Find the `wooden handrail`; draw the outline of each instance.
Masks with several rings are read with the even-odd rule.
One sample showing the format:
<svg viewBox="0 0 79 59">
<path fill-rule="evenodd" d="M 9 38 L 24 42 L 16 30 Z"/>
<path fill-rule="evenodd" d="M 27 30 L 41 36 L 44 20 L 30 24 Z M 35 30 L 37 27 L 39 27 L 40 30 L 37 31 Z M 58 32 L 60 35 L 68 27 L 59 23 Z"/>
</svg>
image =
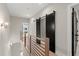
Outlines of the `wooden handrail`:
<svg viewBox="0 0 79 59">
<path fill-rule="evenodd" d="M 47 38 L 40 38 L 33 35 L 30 36 L 34 39 L 37 39 L 42 41 L 45 42 L 45 40 L 43 40 Z"/>
</svg>

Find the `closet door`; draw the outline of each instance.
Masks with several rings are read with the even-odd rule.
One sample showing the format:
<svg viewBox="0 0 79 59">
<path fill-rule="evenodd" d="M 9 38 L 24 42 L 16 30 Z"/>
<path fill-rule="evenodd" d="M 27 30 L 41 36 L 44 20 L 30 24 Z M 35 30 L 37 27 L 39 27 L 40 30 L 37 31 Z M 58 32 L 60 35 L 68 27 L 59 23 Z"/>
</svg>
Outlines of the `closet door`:
<svg viewBox="0 0 79 59">
<path fill-rule="evenodd" d="M 78 40 L 77 41 L 78 34 L 77 25 L 78 21 L 77 18 L 77 14 L 75 10 L 74 9 L 73 7 L 72 9 L 72 55 L 73 57 L 76 53 L 77 48 L 77 44 Z"/>
</svg>

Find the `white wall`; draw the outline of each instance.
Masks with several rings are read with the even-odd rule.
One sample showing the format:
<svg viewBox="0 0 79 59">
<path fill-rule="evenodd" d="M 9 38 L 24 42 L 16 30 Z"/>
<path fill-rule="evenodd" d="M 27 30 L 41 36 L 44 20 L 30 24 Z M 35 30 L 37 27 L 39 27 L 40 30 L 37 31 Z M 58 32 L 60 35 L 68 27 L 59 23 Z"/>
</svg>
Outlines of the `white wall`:
<svg viewBox="0 0 79 59">
<path fill-rule="evenodd" d="M 11 16 L 10 19 L 10 42 L 15 43 L 20 41 L 20 34 L 22 27 L 22 23 L 29 23 L 29 20 L 24 18 L 17 17 L 13 16 Z"/>
<path fill-rule="evenodd" d="M 0 55 L 6 55 L 7 53 L 7 48 L 6 50 L 7 45 L 9 38 L 8 40 L 9 36 L 9 24 L 8 27 L 8 28 L 4 30 L 0 30 Z M 3 20 L 4 22 L 8 22 L 9 23 L 10 18 L 9 15 L 8 8 L 7 10 L 6 4 L 1 4 L 0 2 L 0 21 Z"/>
<path fill-rule="evenodd" d="M 59 55 L 68 55 L 67 51 L 68 53 L 67 44 L 67 6 L 64 4 L 52 4 L 48 6 L 43 9 L 37 14 L 33 17 L 35 19 L 41 17 L 39 16 L 43 16 L 52 12 L 53 12 L 54 9 L 56 12 L 56 54 Z M 31 23 L 33 27 L 31 28 L 33 29 L 32 32 L 35 32 L 36 29 L 35 24 L 37 23 L 33 22 Z M 35 30 L 34 31 L 34 29 L 35 29 Z"/>
<path fill-rule="evenodd" d="M 29 27 L 30 25 L 29 29 L 29 33 L 32 35 L 36 35 L 36 23 L 35 18 L 31 18 L 30 20 Z"/>
</svg>

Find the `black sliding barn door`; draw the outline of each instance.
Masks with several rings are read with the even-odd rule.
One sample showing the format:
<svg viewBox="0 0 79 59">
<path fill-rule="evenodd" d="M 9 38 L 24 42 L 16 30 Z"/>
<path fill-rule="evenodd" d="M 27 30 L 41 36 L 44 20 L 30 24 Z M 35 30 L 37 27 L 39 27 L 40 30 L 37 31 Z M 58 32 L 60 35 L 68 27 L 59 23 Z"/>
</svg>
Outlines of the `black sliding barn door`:
<svg viewBox="0 0 79 59">
<path fill-rule="evenodd" d="M 77 45 L 78 40 L 77 39 L 78 35 L 77 24 L 78 23 L 77 14 L 75 10 L 74 9 L 73 7 L 72 10 L 72 56 L 76 55 Z"/>
<path fill-rule="evenodd" d="M 46 15 L 46 38 L 47 36 L 50 40 L 49 41 L 49 49 L 53 52 L 55 52 L 55 10 L 54 12 L 48 15 Z"/>
</svg>

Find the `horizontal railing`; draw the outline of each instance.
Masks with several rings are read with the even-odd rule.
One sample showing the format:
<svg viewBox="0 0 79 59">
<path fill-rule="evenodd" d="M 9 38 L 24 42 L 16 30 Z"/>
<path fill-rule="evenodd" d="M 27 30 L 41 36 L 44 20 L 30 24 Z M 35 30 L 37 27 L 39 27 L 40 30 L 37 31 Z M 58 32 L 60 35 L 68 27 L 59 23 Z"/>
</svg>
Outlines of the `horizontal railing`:
<svg viewBox="0 0 79 59">
<path fill-rule="evenodd" d="M 33 36 L 30 36 L 30 51 L 31 55 L 36 56 L 49 56 L 49 39 L 47 38 L 43 38 L 45 39 L 36 37 Z M 36 42 L 36 39 L 40 40 L 40 44 Z"/>
</svg>

